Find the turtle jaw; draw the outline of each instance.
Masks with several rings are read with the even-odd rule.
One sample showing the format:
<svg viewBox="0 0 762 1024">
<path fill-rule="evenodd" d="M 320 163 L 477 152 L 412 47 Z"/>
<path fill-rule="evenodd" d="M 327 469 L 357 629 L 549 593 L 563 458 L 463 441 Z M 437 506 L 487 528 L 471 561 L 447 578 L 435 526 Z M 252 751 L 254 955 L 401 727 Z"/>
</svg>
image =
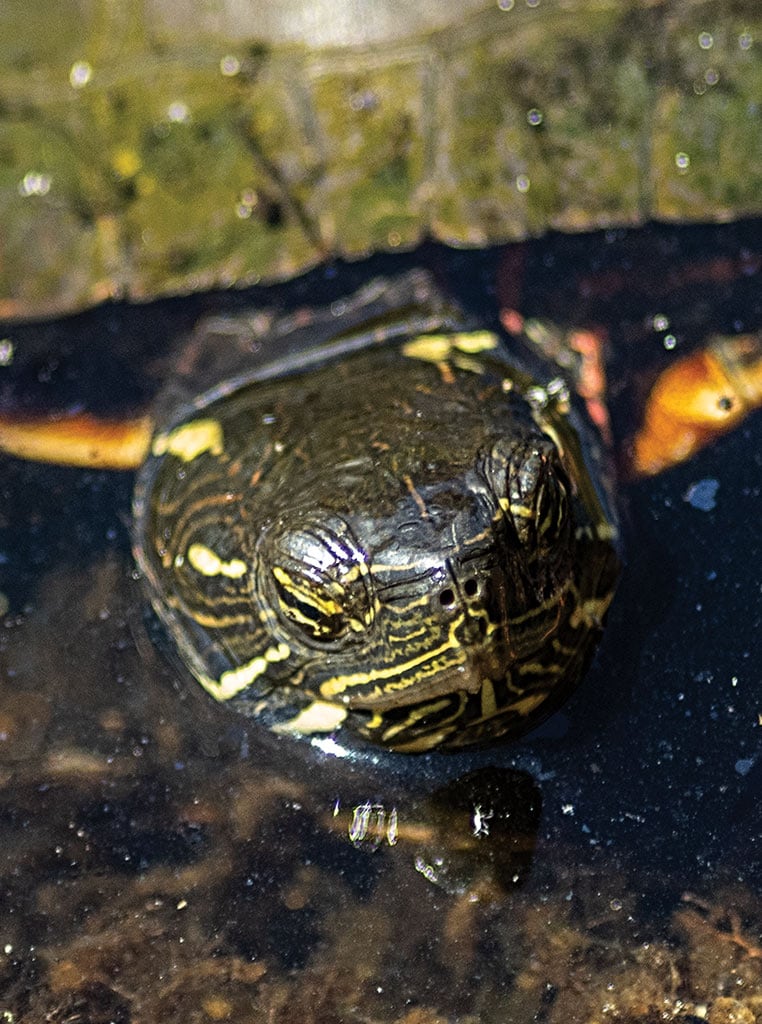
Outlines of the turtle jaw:
<svg viewBox="0 0 762 1024">
<path fill-rule="evenodd" d="M 418 656 L 397 664 L 381 665 L 374 670 L 326 679 L 314 688 L 319 699 L 342 705 L 349 711 L 379 717 L 411 716 L 416 719 L 438 711 L 443 706 L 478 703 L 485 690 L 505 679 L 515 657 L 506 644 L 507 632 L 504 627 L 485 628 L 483 620 L 466 617 L 465 622 L 452 622 L 448 631 Z"/>
<path fill-rule="evenodd" d="M 352 710 L 383 713 L 395 708 L 409 708 L 426 704 L 444 696 L 460 693 L 474 695 L 480 693 L 485 677 L 477 659 L 467 653 L 462 663 L 455 663 L 425 678 L 418 678 L 414 686 L 405 679 L 406 689 L 401 691 L 390 687 L 380 692 L 367 693 L 346 696 L 346 704 Z"/>
</svg>

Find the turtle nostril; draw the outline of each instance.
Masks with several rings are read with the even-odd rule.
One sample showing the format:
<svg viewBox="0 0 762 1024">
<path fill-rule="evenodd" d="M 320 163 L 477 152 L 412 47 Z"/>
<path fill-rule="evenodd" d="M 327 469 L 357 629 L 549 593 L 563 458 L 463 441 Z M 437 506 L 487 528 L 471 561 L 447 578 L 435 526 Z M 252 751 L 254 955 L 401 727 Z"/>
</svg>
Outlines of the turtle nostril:
<svg viewBox="0 0 762 1024">
<path fill-rule="evenodd" d="M 475 597 L 478 592 L 478 586 L 477 582 L 474 578 L 470 578 L 465 581 L 463 589 L 466 596 L 469 597 Z"/>
<path fill-rule="evenodd" d="M 446 608 L 451 608 L 455 602 L 455 596 L 454 592 L 451 588 L 447 588 L 440 592 L 439 599 L 442 606 Z"/>
</svg>

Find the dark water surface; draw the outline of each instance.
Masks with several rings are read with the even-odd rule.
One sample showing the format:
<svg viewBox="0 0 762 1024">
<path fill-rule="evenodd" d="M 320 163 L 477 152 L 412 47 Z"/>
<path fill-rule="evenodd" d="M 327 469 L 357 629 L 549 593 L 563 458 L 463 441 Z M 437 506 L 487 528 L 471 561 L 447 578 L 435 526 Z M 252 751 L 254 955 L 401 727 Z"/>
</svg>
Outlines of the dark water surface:
<svg viewBox="0 0 762 1024">
<path fill-rule="evenodd" d="M 15 1022 L 388 1022 L 552 1022 L 692 1020 L 753 1021 L 762 1018 L 762 662 L 759 639 L 762 621 L 762 418 L 758 414 L 686 465 L 622 488 L 628 563 L 599 656 L 580 690 L 554 719 L 522 741 L 469 755 L 343 759 L 264 734 L 212 703 L 155 648 L 129 553 L 131 475 L 37 466 L 3 458 L 0 478 L 0 1019 Z M 570 323 L 603 324 L 612 338 L 611 401 L 618 437 L 634 430 L 641 394 L 659 370 L 713 332 L 734 333 L 762 326 L 761 228 L 750 222 L 721 228 L 665 229 L 542 241 L 514 251 L 460 254 L 438 248 L 318 271 L 279 289 L 199 296 L 141 307 L 109 306 L 59 322 L 5 327 L 15 358 L 0 370 L 0 398 L 6 408 L 52 406 L 120 412 L 144 406 L 167 376 L 182 336 L 200 315 L 261 303 L 285 308 L 331 301 L 370 277 L 424 264 L 467 306 L 493 324 L 500 301 Z"/>
</svg>

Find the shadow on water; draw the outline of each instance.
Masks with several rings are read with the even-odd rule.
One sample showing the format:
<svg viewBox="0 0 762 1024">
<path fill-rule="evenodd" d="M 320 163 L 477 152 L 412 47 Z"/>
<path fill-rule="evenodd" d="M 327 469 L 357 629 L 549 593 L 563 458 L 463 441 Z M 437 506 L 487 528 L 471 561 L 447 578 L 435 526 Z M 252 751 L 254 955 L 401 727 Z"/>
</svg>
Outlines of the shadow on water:
<svg viewBox="0 0 762 1024">
<path fill-rule="evenodd" d="M 343 759 L 261 733 L 208 701 L 160 654 L 145 628 L 142 597 L 129 554 L 130 475 L 3 462 L 0 486 L 0 590 L 5 608 L 0 642 L 0 1011 L 12 1021 L 406 1021 L 559 1022 L 612 1019 L 648 1022 L 679 1014 L 748 1012 L 762 1001 L 759 696 L 762 421 L 758 415 L 689 464 L 622 488 L 628 562 L 602 647 L 583 686 L 553 718 L 520 742 L 466 755 Z M 335 300 L 368 278 L 423 263 L 472 311 L 494 324 L 500 301 L 571 323 L 602 324 L 612 339 L 611 406 L 618 435 L 629 434 L 643 391 L 672 356 L 653 320 L 660 313 L 682 352 L 712 333 L 760 327 L 759 223 L 716 228 L 664 229 L 551 239 L 505 252 L 458 253 L 431 246 L 414 254 L 322 269 L 280 288 L 197 296 L 136 307 L 113 305 L 54 323 L 7 326 L 16 356 L 0 377 L 3 407 L 131 412 L 155 396 L 197 317 L 262 301 L 283 309 Z M 716 480 L 712 508 L 687 501 L 693 483 Z"/>
</svg>

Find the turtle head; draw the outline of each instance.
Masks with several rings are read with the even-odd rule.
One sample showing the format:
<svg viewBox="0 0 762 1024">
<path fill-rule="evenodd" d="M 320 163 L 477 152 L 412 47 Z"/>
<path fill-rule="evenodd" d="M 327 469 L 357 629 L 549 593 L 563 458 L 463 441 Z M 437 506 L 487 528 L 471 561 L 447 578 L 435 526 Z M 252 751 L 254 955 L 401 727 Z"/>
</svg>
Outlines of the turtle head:
<svg viewBox="0 0 762 1024">
<path fill-rule="evenodd" d="M 530 382 L 500 359 L 471 348 L 443 366 L 439 349 L 430 360 L 382 348 L 303 375 L 216 394 L 192 419 L 162 434 L 138 486 L 139 559 L 155 606 L 196 678 L 217 698 L 273 727 L 305 734 L 345 725 L 381 744 L 409 751 L 465 744 L 526 730 L 575 684 L 594 645 L 613 586 L 613 549 L 597 529 L 607 527 L 567 413 L 529 400 Z"/>
<path fill-rule="evenodd" d="M 373 502 L 362 502 L 369 489 L 354 465 L 355 492 L 341 495 L 334 507 L 301 505 L 276 515 L 259 534 L 255 572 L 258 601 L 272 612 L 271 627 L 299 663 L 289 682 L 316 702 L 342 708 L 360 731 L 390 746 L 427 745 L 442 732 L 442 717 L 456 719 L 469 710 L 469 717 L 483 719 L 502 715 L 507 681 L 540 656 L 560 622 L 572 587 L 573 539 L 572 488 L 553 440 L 536 430 L 516 440 L 496 439 L 486 450 L 477 444 L 456 475 L 419 470 L 418 479 L 394 469 L 392 458 L 367 467 L 374 477 Z M 484 702 L 485 684 L 491 696 Z"/>
</svg>

